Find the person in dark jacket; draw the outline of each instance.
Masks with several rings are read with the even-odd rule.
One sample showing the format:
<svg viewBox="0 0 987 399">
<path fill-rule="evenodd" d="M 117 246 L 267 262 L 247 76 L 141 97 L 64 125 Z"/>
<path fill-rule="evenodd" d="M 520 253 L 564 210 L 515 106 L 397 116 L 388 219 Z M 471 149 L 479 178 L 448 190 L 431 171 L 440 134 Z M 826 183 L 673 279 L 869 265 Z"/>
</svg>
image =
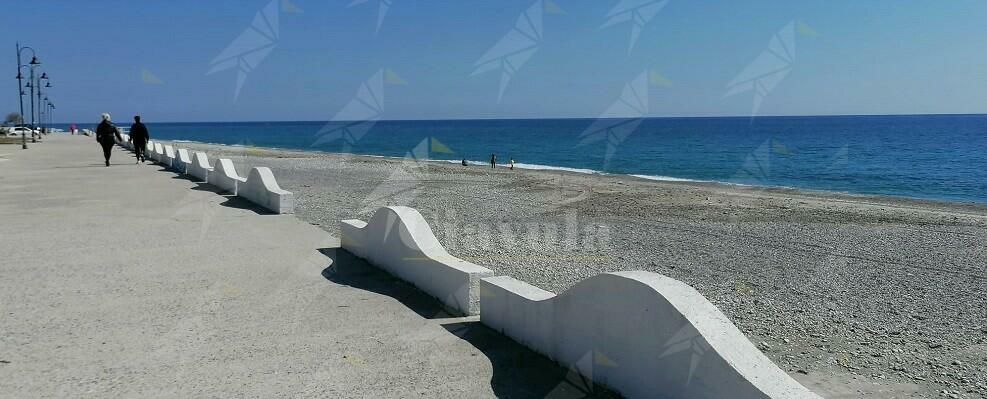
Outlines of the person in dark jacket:
<svg viewBox="0 0 987 399">
<path fill-rule="evenodd" d="M 105 166 L 110 166 L 111 151 L 116 139 L 117 140 L 122 140 L 122 139 L 116 126 L 111 123 L 111 119 L 109 113 L 103 113 L 101 116 L 103 121 L 97 126 L 96 133 L 96 139 L 102 147 L 105 160 Z"/>
<path fill-rule="evenodd" d="M 149 133 L 145 125 L 141 121 L 141 116 L 134 116 L 134 122 L 130 129 L 130 141 L 133 142 L 135 154 L 137 158 L 137 163 L 146 162 L 146 145 L 149 139 Z"/>
</svg>

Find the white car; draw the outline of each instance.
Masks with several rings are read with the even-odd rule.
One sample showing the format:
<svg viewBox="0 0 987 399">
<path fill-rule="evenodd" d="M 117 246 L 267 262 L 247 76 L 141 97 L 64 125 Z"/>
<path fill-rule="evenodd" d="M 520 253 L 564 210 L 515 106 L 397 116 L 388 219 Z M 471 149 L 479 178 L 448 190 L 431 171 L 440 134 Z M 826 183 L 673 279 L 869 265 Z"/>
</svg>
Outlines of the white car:
<svg viewBox="0 0 987 399">
<path fill-rule="evenodd" d="M 32 132 L 31 128 L 18 126 L 16 127 L 10 127 L 6 128 L 7 135 L 12 136 L 21 136 L 23 132 L 23 134 L 28 137 L 32 136 Z"/>
</svg>

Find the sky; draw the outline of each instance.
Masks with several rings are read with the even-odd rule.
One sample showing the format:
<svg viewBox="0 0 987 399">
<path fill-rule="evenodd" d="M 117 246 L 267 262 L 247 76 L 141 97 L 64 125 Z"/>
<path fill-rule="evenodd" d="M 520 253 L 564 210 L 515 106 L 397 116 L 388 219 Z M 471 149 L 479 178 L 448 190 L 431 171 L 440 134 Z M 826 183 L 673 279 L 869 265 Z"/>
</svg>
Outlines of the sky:
<svg viewBox="0 0 987 399">
<path fill-rule="evenodd" d="M 340 120 L 368 118 L 367 106 L 382 119 L 526 118 L 624 116 L 702 116 L 987 113 L 987 23 L 987 4 L 981 0 L 934 2 L 804 0 L 800 1 L 570 0 L 310 0 L 30 1 L 8 0 L 0 17 L 0 37 L 7 50 L 1 53 L 0 110 L 4 114 L 18 110 L 15 41 L 35 49 L 53 87 L 46 93 L 56 106 L 55 121 L 85 123 L 97 121 L 102 111 L 117 115 L 141 114 L 151 122 Z M 26 29 L 26 21 L 39 22 L 40 29 Z"/>
</svg>

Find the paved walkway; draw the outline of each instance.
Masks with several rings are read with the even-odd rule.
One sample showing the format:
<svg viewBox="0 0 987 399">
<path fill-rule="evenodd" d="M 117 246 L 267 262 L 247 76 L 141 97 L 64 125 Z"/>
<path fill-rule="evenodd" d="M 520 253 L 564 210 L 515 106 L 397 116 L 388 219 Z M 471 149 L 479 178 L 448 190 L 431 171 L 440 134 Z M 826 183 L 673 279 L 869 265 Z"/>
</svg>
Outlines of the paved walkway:
<svg viewBox="0 0 987 399">
<path fill-rule="evenodd" d="M 131 153 L 116 148 L 111 168 L 102 166 L 101 150 L 91 137 L 55 136 L 24 150 L 15 145 L 0 145 L 0 397 L 585 397 L 588 389 L 581 379 L 479 325 L 475 318 L 449 318 L 434 300 L 337 250 L 337 238 L 290 215 L 268 215 L 248 204 L 151 164 L 135 166 Z"/>
</svg>

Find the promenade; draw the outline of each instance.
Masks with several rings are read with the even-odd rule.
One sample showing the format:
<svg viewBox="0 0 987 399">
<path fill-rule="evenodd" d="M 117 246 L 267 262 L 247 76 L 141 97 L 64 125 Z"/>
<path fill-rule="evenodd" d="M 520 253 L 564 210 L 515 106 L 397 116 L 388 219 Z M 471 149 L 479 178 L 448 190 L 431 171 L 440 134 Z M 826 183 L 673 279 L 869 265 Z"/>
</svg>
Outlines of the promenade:
<svg viewBox="0 0 987 399">
<path fill-rule="evenodd" d="M 0 397 L 584 397 L 593 390 L 582 379 L 478 324 L 477 318 L 449 317 L 433 299 L 338 250 L 337 238 L 290 215 L 271 215 L 238 198 L 227 196 L 154 164 L 135 165 L 132 153 L 115 147 L 111 167 L 104 167 L 99 146 L 88 136 L 51 136 L 25 150 L 13 145 L 0 146 Z"/>
</svg>

